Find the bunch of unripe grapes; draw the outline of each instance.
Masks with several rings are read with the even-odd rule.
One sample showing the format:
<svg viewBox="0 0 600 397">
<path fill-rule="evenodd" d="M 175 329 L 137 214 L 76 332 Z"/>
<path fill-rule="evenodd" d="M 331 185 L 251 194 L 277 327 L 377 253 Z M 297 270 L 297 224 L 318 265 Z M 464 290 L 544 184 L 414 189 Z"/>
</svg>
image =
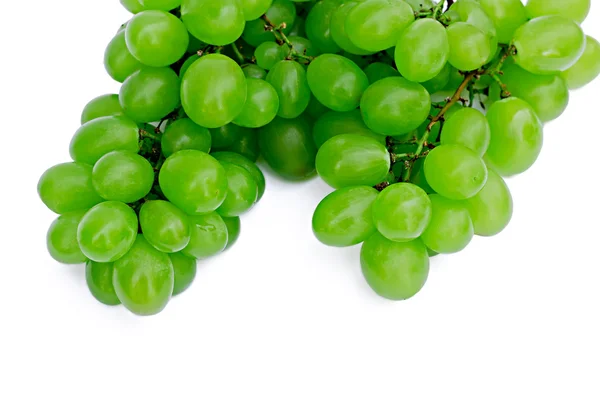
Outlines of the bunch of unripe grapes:
<svg viewBox="0 0 600 397">
<path fill-rule="evenodd" d="M 301 181 L 317 174 L 336 191 L 323 198 L 312 219 L 314 234 L 324 244 L 340 248 L 362 243 L 360 263 L 366 280 L 376 293 L 393 301 L 410 298 L 420 290 L 428 277 L 430 257 L 462 251 L 475 235 L 492 236 L 502 231 L 512 218 L 512 197 L 503 178 L 523 173 L 536 161 L 543 143 L 543 124 L 558 117 L 566 109 L 570 90 L 581 87 L 600 75 L 600 43 L 584 34 L 580 26 L 590 10 L 590 0 L 459 0 L 144 0 L 120 0 L 135 15 L 119 29 L 105 51 L 104 63 L 110 76 L 122 84 L 119 94 L 102 95 L 88 103 L 70 146 L 71 162 L 54 166 L 41 176 L 38 189 L 42 201 L 59 216 L 48 232 L 48 249 L 55 260 L 67 264 L 86 263 L 88 288 L 99 301 L 112 306 L 121 303 L 136 315 L 155 315 L 194 281 L 197 260 L 217 255 L 236 241 L 240 231 L 240 216 L 250 210 L 265 192 L 265 178 L 255 163 L 259 157 L 280 177 Z"/>
</svg>

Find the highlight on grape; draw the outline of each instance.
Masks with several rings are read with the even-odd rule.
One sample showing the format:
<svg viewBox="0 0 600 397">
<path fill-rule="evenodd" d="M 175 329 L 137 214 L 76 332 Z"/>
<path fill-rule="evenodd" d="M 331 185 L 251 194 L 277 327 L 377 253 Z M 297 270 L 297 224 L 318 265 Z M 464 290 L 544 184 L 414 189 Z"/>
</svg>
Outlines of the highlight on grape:
<svg viewBox="0 0 600 397">
<path fill-rule="evenodd" d="M 600 42 L 584 34 L 580 26 L 590 11 L 590 0 L 441 0 L 120 0 L 134 16 L 120 27 L 104 52 L 104 66 L 111 77 L 122 84 L 119 94 L 104 94 L 90 101 L 81 114 L 81 126 L 70 142 L 71 161 L 57 165 L 44 172 L 37 187 L 42 202 L 58 216 L 47 233 L 47 247 L 54 260 L 67 264 L 85 263 L 87 284 L 92 295 L 107 306 L 121 304 L 136 315 L 153 315 L 164 309 L 171 297 L 185 291 L 195 279 L 196 261 L 217 255 L 234 244 L 240 233 L 240 216 L 251 210 L 265 193 L 265 177 L 255 162 L 261 156 L 273 171 L 288 180 L 304 180 L 317 174 L 336 191 L 323 198 L 311 219 L 316 239 L 329 246 L 344 247 L 362 244 L 360 261 L 365 279 L 376 293 L 391 300 L 406 300 L 420 291 L 427 279 L 431 256 L 461 252 L 475 236 L 492 236 L 501 232 L 511 220 L 513 205 L 510 191 L 502 178 L 523 173 L 534 164 L 543 146 L 543 124 L 560 116 L 568 105 L 570 91 L 588 84 L 600 74 Z"/>
</svg>

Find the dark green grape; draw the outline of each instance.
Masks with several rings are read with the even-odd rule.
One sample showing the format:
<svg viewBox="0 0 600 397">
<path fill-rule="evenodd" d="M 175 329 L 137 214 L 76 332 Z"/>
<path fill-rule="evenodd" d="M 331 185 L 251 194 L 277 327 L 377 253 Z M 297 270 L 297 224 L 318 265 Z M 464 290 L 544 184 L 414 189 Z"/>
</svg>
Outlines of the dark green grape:
<svg viewBox="0 0 600 397">
<path fill-rule="evenodd" d="M 459 252 L 466 248 L 474 236 L 474 227 L 468 211 L 462 202 L 450 200 L 439 195 L 435 194 L 429 196 L 432 204 L 432 215 L 431 220 L 421 237 L 427 247 L 437 253 L 449 254 Z"/>
<path fill-rule="evenodd" d="M 433 78 L 420 84 L 431 94 L 437 93 L 442 90 L 447 86 L 450 81 L 450 75 L 453 68 L 447 62 L 443 69 Z"/>
<path fill-rule="evenodd" d="M 226 249 L 228 249 L 233 246 L 240 236 L 241 226 L 240 217 L 221 217 L 225 223 L 227 228 L 228 238 Z"/>
<path fill-rule="evenodd" d="M 156 200 L 151 200 L 144 203 L 141 208 L 139 214 L 139 221 L 141 229 L 147 241 L 158 250 L 167 253 L 172 253 L 180 251 L 186 247 L 190 240 L 191 226 L 186 214 L 168 201 Z"/>
<path fill-rule="evenodd" d="M 315 57 L 321 54 L 321 51 L 309 40 L 303 37 L 295 36 L 288 38 L 295 52 L 299 54 L 304 55 L 311 57 Z"/>
<path fill-rule="evenodd" d="M 82 210 L 86 210 L 103 201 L 93 188 L 92 179 L 92 166 L 80 163 L 64 163 L 55 166 L 47 170 L 41 177 L 38 183 L 37 190 L 42 201 L 49 209 L 58 214 L 64 214 L 75 211 Z"/>
<path fill-rule="evenodd" d="M 237 153 L 242 155 L 247 158 L 253 162 L 256 162 L 260 154 L 258 130 L 254 129 L 244 128 L 240 128 L 239 133 L 239 138 L 231 145 L 223 149 L 224 150 Z"/>
<path fill-rule="evenodd" d="M 258 187 L 256 182 L 250 173 L 243 168 L 234 164 L 226 162 L 221 163 L 227 174 L 228 189 L 225 201 L 221 205 L 217 210 L 218 214 L 225 217 L 232 217 L 239 216 L 250 210 L 257 200 L 258 194 Z"/>
<path fill-rule="evenodd" d="M 182 252 L 186 255 L 199 259 L 204 259 L 215 255 L 223 251 L 227 247 L 228 237 L 227 227 L 221 216 L 214 212 L 201 215 L 196 215 L 189 217 L 192 225 L 190 242 Z"/>
<path fill-rule="evenodd" d="M 289 60 L 285 60 L 277 63 L 269 72 L 267 76 L 266 81 L 272 85 L 276 91 L 278 95 L 280 103 L 278 114 L 279 117 L 290 119 L 296 118 L 303 113 L 306 109 L 310 100 L 311 93 L 305 70 L 299 63 Z"/>
<path fill-rule="evenodd" d="M 286 26 L 283 30 L 284 34 L 288 34 L 292 28 L 296 19 L 296 9 L 293 2 L 289 0 L 274 0 L 272 5 L 265 14 L 271 23 L 276 27 L 278 27 L 285 23 Z M 272 32 L 265 29 L 266 24 L 264 20 L 260 19 L 247 22 L 242 37 L 247 43 L 255 47 L 266 41 L 275 41 L 275 37 Z"/>
<path fill-rule="evenodd" d="M 313 231 L 318 240 L 326 245 L 337 247 L 345 247 L 355 245 L 362 242 L 376 231 L 372 216 L 372 206 L 378 194 L 377 190 L 368 186 L 350 186 L 335 191 L 327 196 L 320 202 L 315 211 L 312 220 Z"/>
<path fill-rule="evenodd" d="M 87 259 L 81 250 L 77 241 L 77 229 L 80 222 L 87 210 L 78 211 L 67 213 L 58 217 L 51 225 L 47 234 L 47 247 L 52 258 L 61 263 L 66 264 L 79 264 L 84 263 Z"/>
<path fill-rule="evenodd" d="M 217 152 L 212 154 L 214 158 L 221 162 L 225 162 L 233 164 L 241 167 L 247 171 L 253 178 L 257 185 L 258 192 L 256 201 L 259 201 L 262 197 L 265 191 L 265 187 L 266 183 L 265 178 L 262 172 L 257 165 L 246 157 L 240 154 L 232 152 Z"/>
<path fill-rule="evenodd" d="M 106 305 L 113 306 L 120 305 L 121 302 L 116 294 L 113 284 L 114 264 L 112 263 L 101 263 L 88 260 L 86 264 L 86 282 L 89 290 L 96 300 Z"/>
<path fill-rule="evenodd" d="M 303 114 L 313 121 L 317 119 L 324 114 L 330 111 L 329 109 L 322 104 L 311 94 L 308 106 Z"/>
<path fill-rule="evenodd" d="M 385 63 L 379 62 L 375 62 L 369 65 L 363 70 L 368 79 L 370 85 L 378 81 L 388 77 L 399 77 L 400 73 L 395 69 L 391 66 Z"/>
<path fill-rule="evenodd" d="M 244 127 L 238 126 L 232 123 L 223 126 L 219 128 L 211 129 L 209 130 L 212 138 L 212 150 L 224 150 L 232 145 L 236 142 L 240 140 L 243 134 Z"/>
<path fill-rule="evenodd" d="M 292 29 L 288 32 L 287 36 L 290 38 L 295 36 L 306 37 L 305 23 L 305 19 L 301 16 L 297 15 L 294 23 Z"/>
<path fill-rule="evenodd" d="M 152 188 L 154 181 L 154 170 L 151 164 L 143 157 L 137 154 L 126 151 L 114 151 L 103 156 L 94 166 L 92 176 L 92 180 L 94 188 L 103 199 L 110 201 L 120 201 L 126 203 L 132 203 L 141 199 L 147 195 Z"/>
<path fill-rule="evenodd" d="M 119 116 L 123 115 L 123 111 L 120 105 L 118 95 L 114 94 L 107 94 L 95 98 L 92 100 L 85 106 L 81 116 L 81 125 L 97 118 L 109 116 Z"/>
<path fill-rule="evenodd" d="M 200 40 L 208 44 L 223 46 L 234 42 L 241 36 L 245 26 L 244 9 L 238 0 L 185 0 L 182 5 L 181 10 L 181 18 L 186 27 L 191 34 Z"/>
<path fill-rule="evenodd" d="M 264 80 L 254 79 L 247 79 L 248 94 L 246 102 L 241 112 L 233 121 L 233 123 L 244 127 L 253 128 L 258 128 L 268 124 L 275 118 L 279 110 L 279 98 L 277 93 L 273 86 Z"/>
<path fill-rule="evenodd" d="M 114 263 L 113 283 L 116 294 L 124 306 L 135 314 L 143 316 L 154 315 L 163 310 L 168 303 L 172 295 L 174 284 L 174 273 L 173 266 L 168 254 L 158 251 L 147 242 L 143 235 L 138 235 L 130 251 L 123 257 Z"/>
<path fill-rule="evenodd" d="M 174 285 L 172 295 L 173 296 L 179 295 L 191 285 L 195 278 L 197 270 L 197 259 L 189 257 L 181 253 L 174 253 L 169 255 L 174 271 Z"/>
<path fill-rule="evenodd" d="M 307 38 L 312 42 L 324 53 L 337 53 L 340 49 L 340 48 L 333 39 L 331 32 L 331 23 L 332 15 L 343 2 L 343 0 L 321 0 L 315 4 L 310 11 L 306 19 L 306 24 L 305 26 Z"/>
<path fill-rule="evenodd" d="M 372 53 L 371 51 L 364 50 L 355 45 L 348 36 L 346 29 L 346 20 L 349 13 L 355 6 L 359 4 L 359 1 L 348 1 L 339 5 L 331 16 L 330 34 L 334 42 L 343 50 L 356 55 L 368 55 Z"/>
<path fill-rule="evenodd" d="M 161 144 L 162 152 L 166 158 L 177 152 L 183 150 L 196 150 L 209 153 L 212 145 L 212 139 L 209 130 L 196 124 L 191 120 L 187 118 L 183 118 L 169 124 L 162 136 Z"/>
<path fill-rule="evenodd" d="M 269 41 L 260 44 L 256 49 L 254 55 L 256 59 L 257 65 L 266 70 L 272 69 L 278 62 L 284 60 L 288 56 L 289 52 L 289 47 L 280 45 L 274 42 Z"/>
<path fill-rule="evenodd" d="M 276 118 L 274 121 L 260 129 L 259 140 L 260 149 L 265 159 L 272 169 L 281 176 L 287 179 L 294 180 L 302 180 L 314 174 L 315 170 L 315 166 L 316 148 L 312 138 L 311 129 L 310 125 L 306 119 L 300 117 L 295 119 L 288 119 Z"/>
<path fill-rule="evenodd" d="M 313 127 L 313 135 L 316 146 L 319 148 L 332 137 L 343 134 L 355 134 L 370 137 L 382 144 L 386 144 L 386 137 L 380 134 L 376 134 L 366 126 L 358 109 L 347 112 L 339 112 L 329 111 L 318 118 Z"/>
<path fill-rule="evenodd" d="M 104 54 L 104 65 L 107 72 L 113 79 L 121 83 L 125 81 L 129 76 L 143 67 L 144 65 L 133 56 L 127 47 L 125 35 L 125 31 L 121 31 L 114 37 L 108 45 Z"/>
<path fill-rule="evenodd" d="M 247 64 L 242 66 L 242 71 L 243 69 L 244 74 L 247 78 L 264 79 L 266 78 L 267 74 L 267 73 L 264 69 L 257 65 L 253 64 Z"/>
</svg>

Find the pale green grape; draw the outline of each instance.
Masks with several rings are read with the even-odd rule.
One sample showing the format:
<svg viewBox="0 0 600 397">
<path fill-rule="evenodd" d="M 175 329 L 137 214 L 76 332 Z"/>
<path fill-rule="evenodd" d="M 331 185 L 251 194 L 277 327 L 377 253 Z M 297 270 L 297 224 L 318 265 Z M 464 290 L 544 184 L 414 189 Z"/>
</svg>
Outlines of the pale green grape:
<svg viewBox="0 0 600 397">
<path fill-rule="evenodd" d="M 92 180 L 94 188 L 99 195 L 106 200 L 120 201 L 126 203 L 132 203 L 145 197 L 151 191 L 154 181 L 154 169 L 148 160 L 137 154 L 126 151 L 114 151 L 103 156 L 94 166 L 92 176 Z"/>
<path fill-rule="evenodd" d="M 565 80 L 570 89 L 575 89 L 580 88 L 588 84 L 600 75 L 600 43 L 595 39 L 587 35 L 585 50 L 581 57 L 573 66 L 561 73 L 561 77 Z"/>
<path fill-rule="evenodd" d="M 299 63 L 289 60 L 285 60 L 277 63 L 269 72 L 265 80 L 274 87 L 278 95 L 280 104 L 278 114 L 280 118 L 293 119 L 301 115 L 306 109 L 310 100 L 311 94 L 310 88 L 308 83 L 305 69 Z"/>
<path fill-rule="evenodd" d="M 317 119 L 313 126 L 313 137 L 318 149 L 332 137 L 343 134 L 352 134 L 361 135 L 372 138 L 382 144 L 386 144 L 386 136 L 374 133 L 366 126 L 358 109 L 347 112 L 340 112 L 328 111 Z"/>
<path fill-rule="evenodd" d="M 339 5 L 332 15 L 330 28 L 331 32 L 331 37 L 340 48 L 350 53 L 360 55 L 367 55 L 372 53 L 371 51 L 363 50 L 352 43 L 346 31 L 346 19 L 349 13 L 354 7 L 360 3 L 359 1 L 349 1 Z"/>
<path fill-rule="evenodd" d="M 476 70 L 485 64 L 489 59 L 493 52 L 488 36 L 478 28 L 465 22 L 456 22 L 446 29 L 450 46 L 450 50 L 448 62 L 457 69 L 467 71 Z"/>
<path fill-rule="evenodd" d="M 527 14 L 524 6 L 520 0 L 479 0 L 479 3 L 483 9 L 493 22 L 496 30 L 499 43 L 510 44 L 516 30 L 527 21 Z"/>
<path fill-rule="evenodd" d="M 583 23 L 589 12 L 591 4 L 591 0 L 528 0 L 526 8 L 528 14 L 530 18 L 534 18 L 547 15 L 559 15 L 573 20 L 579 23 Z"/>
<path fill-rule="evenodd" d="M 237 0 L 183 0 L 181 8 L 181 18 L 186 27 L 191 34 L 200 40 L 208 44 L 223 46 L 234 42 L 242 35 L 245 25 L 245 19 L 243 5 Z"/>
<path fill-rule="evenodd" d="M 447 116 L 443 128 L 443 132 L 441 136 L 441 143 L 445 145 L 448 144 L 455 144 L 462 145 L 472 150 L 480 156 L 484 155 L 489 145 L 490 139 L 490 128 L 487 120 L 484 114 L 477 110 L 472 108 L 462 108 L 449 117 Z"/>
<path fill-rule="evenodd" d="M 465 207 L 462 202 L 450 200 L 440 195 L 435 194 L 429 196 L 432 206 L 432 215 L 430 223 L 422 234 L 421 238 L 428 248 L 438 253 L 449 254 L 462 251 L 470 242 L 474 235 L 474 227 L 469 212 Z"/>
<path fill-rule="evenodd" d="M 215 255 L 221 252 L 226 248 L 228 240 L 228 234 L 227 227 L 221 216 L 214 212 L 201 215 L 190 216 L 190 221 L 192 225 L 191 236 L 190 242 L 182 252 L 186 255 L 199 259 L 204 259 Z"/>
</svg>

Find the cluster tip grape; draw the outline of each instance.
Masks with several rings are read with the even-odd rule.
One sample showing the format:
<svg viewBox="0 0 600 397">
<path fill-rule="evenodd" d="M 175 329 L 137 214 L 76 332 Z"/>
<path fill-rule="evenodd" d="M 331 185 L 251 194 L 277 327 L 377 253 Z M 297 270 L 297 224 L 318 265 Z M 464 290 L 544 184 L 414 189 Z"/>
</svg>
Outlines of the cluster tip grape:
<svg viewBox="0 0 600 397">
<path fill-rule="evenodd" d="M 590 11 L 590 0 L 443 0 L 120 0 L 133 15 L 109 42 L 103 57 L 107 73 L 122 85 L 118 94 L 100 95 L 86 105 L 70 145 L 71 162 L 56 165 L 43 174 L 37 187 L 42 202 L 58 216 L 47 233 L 47 247 L 54 260 L 66 264 L 86 264 L 86 281 L 92 296 L 105 305 L 121 305 L 137 315 L 155 315 L 164 309 L 172 297 L 185 291 L 195 279 L 197 261 L 217 255 L 235 243 L 240 234 L 240 216 L 250 211 L 265 193 L 265 177 L 256 162 L 259 157 L 279 176 L 301 182 L 317 174 L 335 190 L 324 198 L 313 212 L 312 225 L 317 240 L 331 247 L 361 246 L 360 261 L 365 280 L 376 293 L 391 300 L 405 300 L 420 292 L 428 277 L 431 256 L 460 252 L 477 236 L 493 236 L 504 230 L 512 218 L 513 198 L 503 178 L 523 173 L 533 165 L 542 149 L 544 124 L 561 116 L 568 104 L 570 91 L 588 84 L 600 74 L 600 42 L 584 34 L 580 26 Z"/>
</svg>

